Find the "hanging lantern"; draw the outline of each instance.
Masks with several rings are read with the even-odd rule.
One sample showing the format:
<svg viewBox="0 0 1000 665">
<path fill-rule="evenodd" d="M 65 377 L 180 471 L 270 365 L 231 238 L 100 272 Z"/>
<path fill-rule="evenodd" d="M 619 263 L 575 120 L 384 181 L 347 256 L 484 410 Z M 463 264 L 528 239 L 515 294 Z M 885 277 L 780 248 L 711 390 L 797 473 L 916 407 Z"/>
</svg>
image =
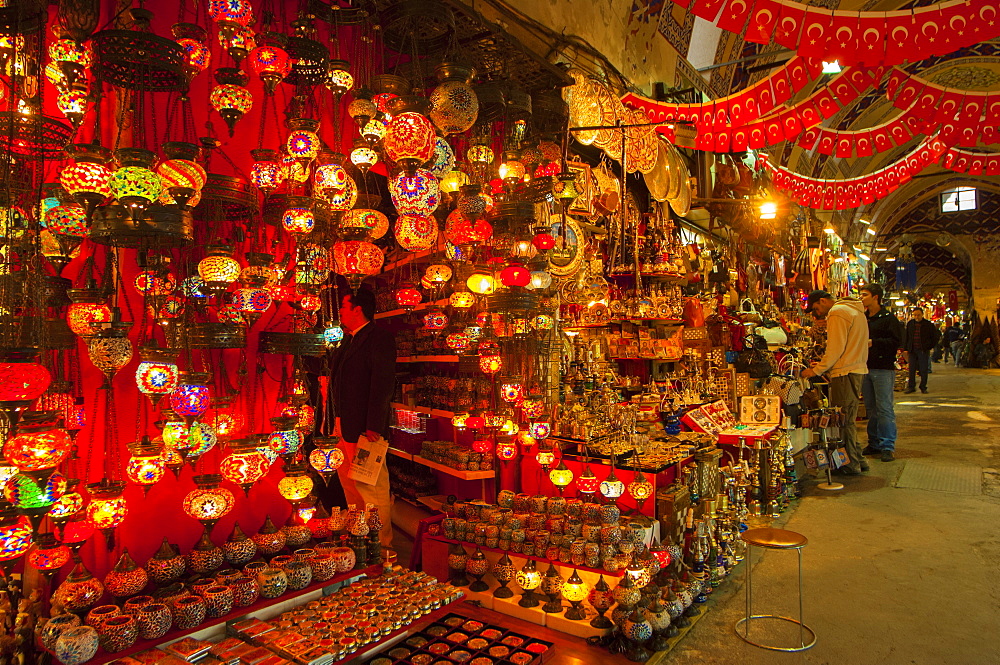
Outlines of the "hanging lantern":
<svg viewBox="0 0 1000 665">
<path fill-rule="evenodd" d="M 566 467 L 564 461 L 560 461 L 559 465 L 552 469 L 549 473 L 549 478 L 561 496 L 567 487 L 573 480 L 574 476 L 573 471 Z"/>
<path fill-rule="evenodd" d="M 6 485 L 18 472 L 18 468 L 12 464 L 10 464 L 0 453 L 0 493 Z"/>
<path fill-rule="evenodd" d="M 429 216 L 437 209 L 439 202 L 439 187 L 437 179 L 431 172 L 425 169 L 419 168 L 412 175 L 404 172 L 389 180 L 389 189 L 393 203 L 399 213 L 404 214 L 416 214 Z"/>
<path fill-rule="evenodd" d="M 37 472 L 31 475 L 19 474 L 10 479 L 4 488 L 4 498 L 14 505 L 20 514 L 28 516 L 36 531 L 42 519 L 65 493 L 69 483 L 62 473 L 49 471 L 45 473 Z"/>
<path fill-rule="evenodd" d="M 369 121 L 361 130 L 361 137 L 368 146 L 373 149 L 377 149 L 378 145 L 384 138 L 387 132 L 387 126 L 385 122 L 377 118 Z"/>
<path fill-rule="evenodd" d="M 60 185 L 85 208 L 89 220 L 94 209 L 112 195 L 108 184 L 112 173 L 105 165 L 111 159 L 111 152 L 106 148 L 92 144 L 71 144 L 65 148 L 67 154 L 75 160 L 74 164 L 64 167 L 60 173 Z"/>
<path fill-rule="evenodd" d="M 504 462 L 510 462 L 518 456 L 518 448 L 515 442 L 509 439 L 502 439 L 497 442 L 495 452 L 498 459 Z"/>
<path fill-rule="evenodd" d="M 544 471 L 548 471 L 550 466 L 555 460 L 555 453 L 552 448 L 539 445 L 535 458 L 536 462 L 541 466 Z"/>
<path fill-rule="evenodd" d="M 28 349 L 10 350 L 0 355 L 0 409 L 8 413 L 8 422 L 12 422 L 13 414 L 26 408 L 49 388 L 52 379 L 48 370 L 36 360 L 36 351 Z"/>
<path fill-rule="evenodd" d="M 292 464 L 286 467 L 286 474 L 278 483 L 278 488 L 280 495 L 294 505 L 306 499 L 312 492 L 314 485 L 312 478 L 307 474 L 305 466 L 301 464 Z"/>
<path fill-rule="evenodd" d="M 44 216 L 46 228 L 59 236 L 65 236 L 71 238 L 83 238 L 87 237 L 89 230 L 85 209 L 78 205 L 59 205 L 47 210 Z"/>
<path fill-rule="evenodd" d="M 248 0 L 208 0 L 208 13 L 210 18 L 218 24 L 220 31 L 233 28 L 228 23 L 244 27 L 250 25 L 253 21 L 253 14 L 251 5 Z"/>
<path fill-rule="evenodd" d="M 200 26 L 188 23 L 182 23 L 172 26 L 172 32 L 176 42 L 180 45 L 185 54 L 185 70 L 189 80 L 206 70 L 211 62 L 211 52 L 206 42 L 208 35 L 206 30 Z"/>
<path fill-rule="evenodd" d="M 28 551 L 26 559 L 28 564 L 43 573 L 48 579 L 71 560 L 72 556 L 68 547 L 56 541 L 54 533 L 41 534 L 38 541 Z"/>
<path fill-rule="evenodd" d="M 167 158 L 158 165 L 156 171 L 160 178 L 164 194 L 161 198 L 165 203 L 193 207 L 200 201 L 201 193 L 207 179 L 205 169 L 194 160 L 198 154 L 199 146 L 185 142 L 167 142 L 162 147 Z"/>
<path fill-rule="evenodd" d="M 292 61 L 288 53 L 283 47 L 287 39 L 282 35 L 274 33 L 267 33 L 263 38 L 263 44 L 254 49 L 249 55 L 250 68 L 256 73 L 264 84 L 265 94 L 269 96 L 273 95 L 277 85 L 292 72 Z"/>
<path fill-rule="evenodd" d="M 478 118 L 479 104 L 476 94 L 469 84 L 475 73 L 474 69 L 450 62 L 443 62 L 437 67 L 436 74 L 440 83 L 431 93 L 429 99 L 431 106 L 429 116 L 434 125 L 445 135 L 463 133 L 471 128 Z"/>
<path fill-rule="evenodd" d="M 538 251 L 546 251 L 552 249 L 555 245 L 555 238 L 551 233 L 545 232 L 540 232 L 535 235 L 532 240 L 532 243 Z"/>
<path fill-rule="evenodd" d="M 285 174 L 281 167 L 278 154 L 275 150 L 267 149 L 256 149 L 251 151 L 251 155 L 254 161 L 251 168 L 250 177 L 251 183 L 263 191 L 266 195 L 280 186 L 285 181 Z"/>
<path fill-rule="evenodd" d="M 327 348 L 334 348 L 343 340 L 344 334 L 343 328 L 339 325 L 332 325 L 327 326 L 323 332 L 324 342 Z"/>
<path fill-rule="evenodd" d="M 155 409 L 161 397 L 170 393 L 177 386 L 179 375 L 179 369 L 173 359 L 173 354 L 155 347 L 148 346 L 140 349 L 140 361 L 135 374 L 136 384 L 141 392 L 148 396 Z"/>
<path fill-rule="evenodd" d="M 326 484 L 343 464 L 345 460 L 345 454 L 338 446 L 339 439 L 335 437 L 314 437 L 313 441 L 314 447 L 309 456 L 309 462 L 313 469 L 318 473 Z"/>
<path fill-rule="evenodd" d="M 159 176 L 150 168 L 156 156 L 152 151 L 139 148 L 121 148 L 115 151 L 117 160 L 122 165 L 109 177 L 108 184 L 112 195 L 128 210 L 133 219 L 138 219 L 152 203 L 159 199 L 162 191 L 162 184 Z"/>
<path fill-rule="evenodd" d="M 504 159 L 499 168 L 499 176 L 506 184 L 511 185 L 515 184 L 523 180 L 526 172 L 524 164 L 520 160 L 520 154 L 516 151 L 508 151 L 504 153 Z"/>
<path fill-rule="evenodd" d="M 422 302 L 423 297 L 419 290 L 410 285 L 403 285 L 395 291 L 395 300 L 400 307 L 409 310 Z"/>
<path fill-rule="evenodd" d="M 68 456 L 72 449 L 73 440 L 65 430 L 54 425 L 55 412 L 26 412 L 17 427 L 17 435 L 7 439 L 3 446 L 3 457 L 22 473 L 31 475 L 39 480 L 45 477 Z"/>
<path fill-rule="evenodd" d="M 589 464 L 585 464 L 584 469 L 581 474 L 577 478 L 577 491 L 587 497 L 591 497 L 599 491 L 600 482 L 592 470 Z"/>
<path fill-rule="evenodd" d="M 102 531 L 105 535 L 109 552 L 114 546 L 114 531 L 124 520 L 128 513 L 128 507 L 123 493 L 126 483 L 104 480 L 100 482 L 87 485 L 91 500 L 86 509 L 87 519 L 94 528 Z"/>
<path fill-rule="evenodd" d="M 406 111 L 394 116 L 388 125 L 386 136 L 383 143 L 386 154 L 389 158 L 398 163 L 408 174 L 414 174 L 419 167 L 433 156 L 435 137 L 434 130 L 429 120 L 421 114 L 410 111 Z"/>
<path fill-rule="evenodd" d="M 73 39 L 64 38 L 53 41 L 48 48 L 48 54 L 52 61 L 46 69 L 46 76 L 60 91 L 68 89 L 80 84 L 85 84 L 87 68 L 91 66 L 93 58 L 93 52 L 89 45 L 79 43 Z M 53 71 L 49 71 L 50 66 Z"/>
<path fill-rule="evenodd" d="M 176 287 L 176 282 L 173 274 L 159 270 L 144 270 L 137 275 L 134 281 L 134 285 L 137 292 L 144 296 L 165 296 L 172 293 Z"/>
<path fill-rule="evenodd" d="M 295 428 L 296 418 L 277 417 L 270 419 L 274 430 L 267 439 L 267 448 L 277 455 L 290 458 L 296 454 L 303 443 L 303 435 Z"/>
<path fill-rule="evenodd" d="M 518 381 L 510 379 L 506 379 L 501 384 L 500 390 L 502 399 L 508 403 L 515 404 L 523 400 L 524 396 L 524 389 L 523 384 Z"/>
<path fill-rule="evenodd" d="M 333 249 L 338 272 L 348 280 L 352 288 L 356 289 L 366 277 L 377 274 L 384 262 L 384 255 L 382 250 L 376 246 L 366 241 L 344 240 L 335 244 Z"/>
<path fill-rule="evenodd" d="M 359 208 L 345 212 L 341 220 L 340 229 L 342 237 L 348 240 L 358 240 L 371 239 L 376 240 L 382 237 L 388 229 L 388 218 L 382 213 L 376 210 Z"/>
<path fill-rule="evenodd" d="M 486 242 L 493 234 L 492 225 L 484 219 L 478 218 L 473 221 L 463 212 L 456 208 L 447 216 L 445 227 L 445 237 L 452 243 L 456 245 L 475 244 Z"/>
<path fill-rule="evenodd" d="M 188 426 L 184 419 L 173 411 L 169 409 L 164 409 L 162 413 L 164 420 L 162 423 L 162 436 L 164 443 L 166 449 L 175 451 L 187 448 Z"/>
<path fill-rule="evenodd" d="M 478 144 L 472 144 L 467 151 L 466 157 L 469 162 L 480 167 L 485 167 L 493 163 L 495 157 L 493 151 L 488 145 Z"/>
<path fill-rule="evenodd" d="M 354 84 L 354 78 L 349 71 L 349 64 L 347 61 L 334 59 L 329 62 L 327 69 L 327 76 L 324 83 L 330 92 L 339 100 L 342 96 L 353 88 Z"/>
<path fill-rule="evenodd" d="M 25 517 L 17 515 L 13 507 L 8 504 L 0 506 L 0 562 L 6 562 L 16 560 L 25 554 L 31 546 L 33 533 L 31 524 Z"/>
<path fill-rule="evenodd" d="M 455 291 L 449 298 L 450 305 L 460 310 L 467 310 L 476 304 L 476 296 L 469 291 Z"/>
<path fill-rule="evenodd" d="M 82 122 L 86 113 L 90 99 L 89 91 L 86 89 L 74 88 L 59 91 L 56 96 L 56 108 L 70 121 L 74 128 L 78 128 Z"/>
<path fill-rule="evenodd" d="M 47 514 L 48 517 L 58 526 L 66 525 L 69 520 L 79 515 L 85 506 L 85 501 L 78 489 L 81 481 L 74 479 L 68 480 L 65 493 L 52 505 Z M 73 541 L 66 540 L 65 535 L 62 540 L 68 543 Z"/>
<path fill-rule="evenodd" d="M 315 188 L 322 192 L 328 191 L 332 193 L 341 191 L 345 188 L 350 177 L 344 168 L 338 163 L 332 162 L 318 166 L 315 170 L 313 177 L 313 183 Z"/>
<path fill-rule="evenodd" d="M 196 487 L 185 496 L 182 506 L 186 514 L 200 522 L 206 529 L 211 530 L 218 521 L 232 510 L 235 505 L 235 498 L 229 490 L 220 486 L 222 477 L 216 474 L 194 475 Z"/>
<path fill-rule="evenodd" d="M 320 153 L 321 141 L 317 133 L 320 124 L 318 120 L 307 118 L 293 118 L 288 122 L 290 133 L 286 141 L 286 148 L 289 155 L 304 165 L 312 161 Z"/>
<path fill-rule="evenodd" d="M 148 493 L 148 489 L 162 478 L 166 470 L 166 464 L 162 454 L 162 448 L 153 442 L 146 436 L 140 441 L 129 444 L 131 456 L 126 466 L 126 475 L 133 482 L 142 486 Z"/>
<path fill-rule="evenodd" d="M 107 327 L 86 339 L 88 350 L 88 355 L 91 361 L 106 377 L 105 385 L 109 386 L 116 373 L 131 361 L 133 354 L 132 342 L 128 337 L 128 329 L 133 325 L 129 322 L 123 322 L 119 320 L 119 313 L 115 307 L 112 311 L 111 320 Z"/>
<path fill-rule="evenodd" d="M 210 403 L 210 391 L 206 384 L 209 378 L 208 374 L 189 372 L 180 372 L 178 386 L 170 394 L 170 407 L 175 414 L 181 417 L 189 424 L 206 412 Z"/>
<path fill-rule="evenodd" d="M 344 212 L 350 210 L 356 205 L 358 197 L 358 189 L 354 180 L 349 178 L 342 190 L 338 191 L 327 190 L 324 199 L 330 212 Z"/>
<path fill-rule="evenodd" d="M 643 506 L 653 493 L 653 484 L 647 479 L 640 469 L 635 475 L 633 481 L 627 485 L 627 490 L 629 494 L 636 502 L 639 510 L 641 511 Z"/>
<path fill-rule="evenodd" d="M 212 106 L 221 116 L 229 129 L 230 138 L 234 135 L 235 123 L 245 115 L 252 108 L 253 102 L 252 94 L 245 87 L 248 81 L 248 75 L 238 69 L 232 68 L 218 68 L 215 73 L 215 77 L 218 84 L 213 89 L 209 97 L 209 101 Z"/>
<path fill-rule="evenodd" d="M 242 440 L 234 442 L 231 447 L 232 452 L 220 462 L 220 472 L 225 479 L 238 485 L 242 488 L 246 496 L 249 496 L 249 491 L 252 486 L 266 476 L 271 463 L 267 456 L 258 449 L 255 441 Z"/>
<path fill-rule="evenodd" d="M 427 313 L 423 318 L 424 326 L 425 330 L 437 331 L 445 329 L 447 327 L 449 320 L 446 314 L 440 311 L 435 311 Z"/>
<path fill-rule="evenodd" d="M 481 270 L 477 270 L 468 277 L 466 281 L 467 287 L 473 292 L 480 295 L 488 295 L 493 293 L 496 288 L 496 281 L 491 273 Z"/>
<path fill-rule="evenodd" d="M 531 274 L 523 265 L 512 263 L 500 272 L 500 280 L 503 285 L 509 288 L 516 287 L 526 287 L 530 282 L 531 278 Z"/>
<path fill-rule="evenodd" d="M 213 448 L 217 442 L 217 437 L 211 425 L 205 422 L 194 422 L 188 428 L 188 432 L 186 440 L 186 447 L 178 450 L 182 453 L 184 460 L 194 465 L 199 458 Z"/>
<path fill-rule="evenodd" d="M 625 484 L 616 477 L 614 467 L 612 467 L 609 475 L 605 480 L 600 483 L 600 492 L 603 497 L 613 503 L 625 493 Z"/>
<path fill-rule="evenodd" d="M 495 374 L 501 370 L 503 366 L 503 362 L 499 353 L 490 352 L 479 356 L 479 365 L 480 369 L 483 373 L 491 375 Z"/>
<path fill-rule="evenodd" d="M 461 188 L 469 184 L 469 179 L 468 175 L 461 171 L 456 170 L 452 170 L 441 176 L 439 183 L 440 191 L 450 194 L 455 194 L 459 192 Z"/>
<path fill-rule="evenodd" d="M 352 118 L 359 129 L 363 127 L 373 118 L 378 114 L 379 110 L 373 101 L 367 96 L 371 93 L 361 90 L 356 95 L 354 100 L 348 105 L 347 110 L 348 115 Z"/>
<path fill-rule="evenodd" d="M 449 348 L 457 353 L 467 350 L 471 344 L 471 340 L 467 334 L 464 331 L 450 334 L 446 337 L 446 344 Z"/>
<path fill-rule="evenodd" d="M 282 216 L 282 227 L 289 233 L 302 235 L 311 233 L 315 226 L 315 217 L 311 207 L 312 200 L 307 197 L 289 197 L 289 201 L 290 207 L 285 210 Z"/>
<path fill-rule="evenodd" d="M 426 268 L 424 276 L 429 281 L 436 286 L 440 286 L 452 279 L 453 272 L 450 266 L 443 264 L 432 264 Z"/>
<path fill-rule="evenodd" d="M 438 228 L 437 221 L 431 216 L 419 214 L 400 214 L 396 221 L 394 229 L 395 237 L 400 246 L 409 251 L 419 251 L 431 248 L 436 242 L 438 235 Z"/>
<path fill-rule="evenodd" d="M 378 162 L 378 153 L 368 147 L 363 145 L 358 145 L 352 151 L 350 157 L 351 162 L 363 172 L 366 172 Z"/>
<path fill-rule="evenodd" d="M 198 273 L 209 289 L 222 291 L 231 283 L 239 279 L 241 272 L 240 264 L 232 257 L 233 251 L 232 247 L 226 246 L 213 246 L 208 248 L 206 257 L 201 260 L 198 265 Z"/>
</svg>

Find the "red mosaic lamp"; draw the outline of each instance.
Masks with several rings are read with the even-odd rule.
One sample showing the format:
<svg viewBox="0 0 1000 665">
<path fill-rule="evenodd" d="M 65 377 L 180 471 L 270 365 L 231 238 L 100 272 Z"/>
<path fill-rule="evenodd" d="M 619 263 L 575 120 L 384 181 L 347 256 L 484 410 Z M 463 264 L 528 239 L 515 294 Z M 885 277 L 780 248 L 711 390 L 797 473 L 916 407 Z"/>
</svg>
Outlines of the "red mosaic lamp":
<svg viewBox="0 0 1000 665">
<path fill-rule="evenodd" d="M 125 482 L 105 480 L 87 485 L 91 500 L 86 509 L 87 519 L 94 528 L 102 531 L 105 535 L 108 551 L 113 550 L 115 542 L 115 530 L 124 520 L 128 513 L 128 504 L 123 494 L 125 487 Z"/>
<path fill-rule="evenodd" d="M 209 532 L 219 520 L 230 512 L 235 505 L 235 498 L 230 490 L 220 486 L 223 476 L 216 474 L 204 474 L 193 477 L 196 487 L 185 496 L 182 506 L 186 514 L 200 522 Z"/>
<path fill-rule="evenodd" d="M 262 44 L 249 53 L 249 64 L 252 71 L 259 76 L 264 85 L 265 94 L 269 96 L 273 95 L 278 84 L 290 74 L 292 69 L 292 60 L 285 48 L 286 36 L 275 33 L 267 33 L 262 39 Z"/>
<path fill-rule="evenodd" d="M 231 453 L 220 462 L 220 471 L 223 478 L 241 487 L 245 495 L 249 497 L 249 491 L 253 486 L 267 475 L 271 462 L 266 455 L 259 450 L 256 441 L 246 440 L 234 441 L 231 447 Z"/>
</svg>

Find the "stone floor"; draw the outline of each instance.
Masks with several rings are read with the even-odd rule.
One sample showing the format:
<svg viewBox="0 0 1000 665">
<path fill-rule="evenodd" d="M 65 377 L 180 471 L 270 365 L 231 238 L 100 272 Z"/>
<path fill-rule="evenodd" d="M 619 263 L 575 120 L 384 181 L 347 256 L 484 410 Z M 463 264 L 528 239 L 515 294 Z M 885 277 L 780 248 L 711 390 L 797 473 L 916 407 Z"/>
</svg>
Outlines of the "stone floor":
<svg viewBox="0 0 1000 665">
<path fill-rule="evenodd" d="M 744 614 L 743 578 L 729 580 L 713 596 L 709 610 L 664 662 L 675 664 L 716 664 L 981 665 L 1000 663 L 1000 527 L 1000 371 L 960 369 L 934 364 L 927 395 L 895 393 L 898 428 L 897 461 L 888 464 L 871 457 L 871 471 L 860 478 L 843 478 L 845 490 L 832 493 L 816 489 L 817 481 L 807 481 L 802 501 L 778 522 L 809 537 L 804 553 L 806 623 L 818 633 L 818 643 L 809 651 L 793 654 L 766 651 L 745 644 L 733 634 L 733 623 Z M 768 551 L 755 562 L 755 612 L 795 615 L 795 553 Z M 982 468 L 981 494 L 895 487 L 906 464 L 928 465 L 945 476 L 958 465 Z M 769 637 L 794 641 L 798 632 L 777 631 Z"/>
</svg>

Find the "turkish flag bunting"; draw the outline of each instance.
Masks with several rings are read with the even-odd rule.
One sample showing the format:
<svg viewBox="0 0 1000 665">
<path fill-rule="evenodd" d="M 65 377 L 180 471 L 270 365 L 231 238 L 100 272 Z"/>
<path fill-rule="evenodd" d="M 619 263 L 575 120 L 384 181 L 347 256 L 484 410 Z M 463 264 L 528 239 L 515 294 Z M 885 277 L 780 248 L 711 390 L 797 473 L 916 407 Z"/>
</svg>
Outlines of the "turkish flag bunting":
<svg viewBox="0 0 1000 665">
<path fill-rule="evenodd" d="M 754 5 L 745 35 L 745 41 L 763 44 L 769 44 L 780 12 L 780 6 L 776 0 L 757 0 Z"/>
<path fill-rule="evenodd" d="M 869 204 L 875 201 L 873 190 L 872 178 L 864 178 L 858 185 L 859 196 L 861 204 Z"/>
<path fill-rule="evenodd" d="M 729 115 L 729 125 L 733 127 L 743 126 L 749 122 L 752 122 L 755 118 L 749 116 L 746 109 L 746 105 L 747 95 L 743 92 L 730 97 L 728 105 Z"/>
<path fill-rule="evenodd" d="M 731 138 L 730 130 L 723 128 L 717 131 L 715 135 L 715 142 L 714 151 L 718 153 L 726 153 L 730 152 Z"/>
<path fill-rule="evenodd" d="M 926 133 L 924 121 L 917 117 L 904 112 L 902 117 L 900 118 L 905 124 L 910 133 L 915 136 Z"/>
<path fill-rule="evenodd" d="M 1000 155 L 994 155 L 996 156 L 991 156 L 986 159 L 985 170 L 985 175 L 1000 175 Z"/>
<path fill-rule="evenodd" d="M 770 77 L 760 82 L 755 88 L 755 95 L 757 102 L 757 112 L 761 117 L 771 112 L 775 106 L 774 94 L 772 88 Z"/>
<path fill-rule="evenodd" d="M 836 97 L 841 106 L 845 106 L 859 97 L 859 93 L 850 82 L 849 77 L 842 73 L 834 78 L 829 85 L 833 95 Z"/>
<path fill-rule="evenodd" d="M 865 15 L 859 18 L 858 27 L 858 54 L 856 59 L 861 62 L 875 64 L 879 63 L 885 58 L 886 19 L 884 13 L 865 12 Z"/>
<path fill-rule="evenodd" d="M 829 88 L 824 88 L 814 93 L 811 99 L 814 104 L 824 119 L 828 119 L 835 115 L 840 109 L 841 105 L 835 100 L 833 95 Z"/>
<path fill-rule="evenodd" d="M 978 126 L 960 126 L 958 144 L 964 147 L 976 147 L 980 140 L 979 130 Z"/>
<path fill-rule="evenodd" d="M 864 131 L 856 134 L 856 155 L 860 157 L 873 155 L 873 139 L 870 131 Z"/>
<path fill-rule="evenodd" d="M 832 19 L 832 11 L 825 8 L 807 7 L 803 21 L 803 28 L 798 47 L 798 53 L 803 56 L 811 56 L 820 57 L 826 54 L 828 48 L 829 30 Z"/>
<path fill-rule="evenodd" d="M 893 147 L 889 132 L 886 126 L 879 127 L 871 128 L 872 141 L 875 152 L 885 152 L 891 150 Z"/>
<path fill-rule="evenodd" d="M 763 138 L 767 145 L 773 145 L 779 143 L 785 139 L 782 122 L 783 118 L 783 114 L 779 114 L 762 120 Z M 751 135 L 750 147 L 754 147 L 755 142 L 755 137 Z"/>
<path fill-rule="evenodd" d="M 873 199 L 880 199 L 885 197 L 889 192 L 886 181 L 886 177 L 884 172 L 878 172 L 872 176 L 870 180 L 872 184 L 871 188 Z"/>
<path fill-rule="evenodd" d="M 988 93 L 980 92 L 966 92 L 963 102 L 959 109 L 958 120 L 960 126 L 978 126 L 981 122 L 984 110 L 989 97 Z"/>
<path fill-rule="evenodd" d="M 776 43 L 786 48 L 797 49 L 799 42 L 799 38 L 806 12 L 804 6 L 796 2 L 781 2 L 777 27 L 774 39 Z"/>
<path fill-rule="evenodd" d="M 751 0 L 728 0 L 726 7 L 716 23 L 718 27 L 730 32 L 742 33 L 748 21 L 751 9 Z"/>
<path fill-rule="evenodd" d="M 793 136 L 789 136 L 786 138 L 791 139 L 805 129 L 818 125 L 823 119 L 811 97 L 794 106 L 794 111 L 802 126 L 797 130 Z"/>
<path fill-rule="evenodd" d="M 836 204 L 837 192 L 837 185 L 831 184 L 826 184 L 823 188 L 821 207 L 826 210 L 834 209 Z"/>
<path fill-rule="evenodd" d="M 945 168 L 952 169 L 957 158 L 958 154 L 957 149 L 951 148 L 942 155 L 940 159 L 941 166 Z"/>
<path fill-rule="evenodd" d="M 694 0 L 694 4 L 690 11 L 696 16 L 700 17 L 710 22 L 714 22 L 726 0 Z"/>
<path fill-rule="evenodd" d="M 729 104 L 732 98 L 732 96 L 717 100 L 715 100 L 713 118 L 713 127 L 725 127 L 730 126 L 729 117 Z"/>
<path fill-rule="evenodd" d="M 794 92 L 797 92 L 806 86 L 811 80 L 806 64 L 802 58 L 794 58 L 786 65 L 785 70 Z"/>
<path fill-rule="evenodd" d="M 912 58 L 913 54 L 913 43 L 915 26 L 912 12 L 908 10 L 886 12 L 885 31 L 886 35 L 886 55 L 884 59 L 885 64 L 894 65 Z"/>
<path fill-rule="evenodd" d="M 988 97 L 986 104 L 986 122 L 990 125 L 1000 125 L 1000 95 L 996 94 L 993 94 Z"/>
<path fill-rule="evenodd" d="M 925 84 L 923 80 L 911 78 L 901 84 L 898 94 L 893 101 L 894 106 L 901 109 L 908 109 L 919 97 L 924 88 Z"/>
<path fill-rule="evenodd" d="M 748 138 L 748 147 L 754 149 L 760 149 L 764 147 L 768 144 L 766 132 L 766 122 L 758 122 L 747 126 Z M 780 124 L 775 119 L 775 122 L 779 127 L 780 132 Z"/>
<path fill-rule="evenodd" d="M 830 132 L 823 131 L 820 136 L 816 146 L 816 151 L 821 154 L 828 155 L 833 155 L 836 147 L 836 135 Z"/>
<path fill-rule="evenodd" d="M 856 65 L 848 68 L 844 73 L 847 79 L 854 88 L 860 93 L 864 93 L 877 82 L 875 74 L 877 71 L 864 66 Z"/>
<path fill-rule="evenodd" d="M 890 193 L 894 191 L 898 188 L 899 182 L 899 178 L 894 168 L 889 167 L 884 171 L 886 187 Z"/>
<path fill-rule="evenodd" d="M 943 40 L 941 25 L 942 18 L 941 13 L 937 6 L 921 7 L 914 10 L 914 28 L 915 32 L 913 42 L 914 52 L 907 58 L 912 62 L 918 61 L 935 54 Z"/>
<path fill-rule="evenodd" d="M 705 102 L 697 112 L 698 114 L 696 124 L 701 127 L 712 128 L 714 127 L 714 116 L 715 102 Z"/>
<path fill-rule="evenodd" d="M 937 106 L 945 90 L 943 87 L 928 83 L 921 92 L 917 99 L 907 110 L 908 114 L 919 118 L 923 120 L 928 120 L 933 118 Z"/>
<path fill-rule="evenodd" d="M 853 149 L 854 145 L 853 136 L 837 136 L 836 143 L 835 156 L 839 158 L 848 158 L 853 156 Z"/>
<path fill-rule="evenodd" d="M 715 144 L 715 136 L 713 132 L 709 131 L 705 131 L 698 134 L 695 141 L 695 148 L 699 150 L 708 151 L 713 151 Z"/>
<path fill-rule="evenodd" d="M 941 124 L 954 120 L 962 104 L 965 94 L 963 91 L 958 91 L 951 89 L 945 89 L 941 97 L 935 114 L 933 120 L 934 124 Z"/>
<path fill-rule="evenodd" d="M 912 138 L 903 122 L 897 119 L 889 124 L 888 129 L 890 137 L 897 147 L 904 145 Z"/>
<path fill-rule="evenodd" d="M 982 143 L 986 145 L 995 145 L 1000 143 L 1000 132 L 995 125 L 989 123 L 981 127 L 979 138 Z"/>
<path fill-rule="evenodd" d="M 972 5 L 975 10 L 974 20 L 972 22 L 972 31 L 973 35 L 977 40 L 982 41 L 988 40 L 1000 35 L 1000 11 L 998 11 L 996 0 L 981 0 Z"/>
<path fill-rule="evenodd" d="M 812 150 L 821 134 L 824 130 L 814 127 L 808 129 L 801 134 L 797 143 L 797 145 L 805 150 Z"/>
<path fill-rule="evenodd" d="M 803 129 L 803 125 L 799 113 L 798 108 L 803 108 L 809 101 L 805 101 L 803 104 L 796 108 L 789 109 L 780 116 L 784 135 L 783 140 L 793 140 Z M 816 113 L 813 109 L 812 113 Z"/>
<path fill-rule="evenodd" d="M 738 128 L 734 128 L 731 135 L 731 150 L 734 152 L 742 152 L 746 150 L 748 146 L 749 133 L 746 127 L 742 127 Z"/>
<path fill-rule="evenodd" d="M 759 118 L 760 114 L 757 105 L 757 100 L 750 92 L 744 94 L 742 98 L 744 103 L 746 120 L 745 118 L 745 123 L 753 122 Z"/>
<path fill-rule="evenodd" d="M 776 108 L 790 99 L 792 94 L 791 86 L 786 69 L 782 68 L 771 77 L 772 89 L 774 96 L 774 104 Z"/>
<path fill-rule="evenodd" d="M 970 155 L 968 173 L 971 175 L 982 175 L 985 164 L 985 156 L 978 154 Z"/>
<path fill-rule="evenodd" d="M 835 10 L 833 14 L 829 33 L 829 39 L 827 53 L 828 58 L 837 60 L 842 64 L 854 59 L 859 52 L 858 45 L 859 13 L 855 12 Z"/>
<path fill-rule="evenodd" d="M 955 2 L 947 2 L 939 4 L 941 23 L 940 37 L 936 48 L 932 51 L 936 55 L 945 55 L 966 46 L 966 35 L 971 34 L 969 22 L 969 10 L 972 5 L 962 0 Z"/>
</svg>

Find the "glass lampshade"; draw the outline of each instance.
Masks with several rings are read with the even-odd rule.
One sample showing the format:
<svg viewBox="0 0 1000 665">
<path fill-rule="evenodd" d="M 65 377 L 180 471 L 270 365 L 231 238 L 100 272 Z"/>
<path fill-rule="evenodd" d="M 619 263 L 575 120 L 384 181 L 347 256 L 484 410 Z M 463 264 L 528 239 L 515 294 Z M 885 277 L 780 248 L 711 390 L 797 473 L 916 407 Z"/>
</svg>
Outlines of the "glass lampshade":
<svg viewBox="0 0 1000 665">
<path fill-rule="evenodd" d="M 235 498 L 231 491 L 220 486 L 222 476 L 214 474 L 206 474 L 193 477 L 197 488 L 190 491 L 184 498 L 182 506 L 186 514 L 207 526 L 213 525 L 221 518 L 230 512 L 235 505 Z"/>
<path fill-rule="evenodd" d="M 561 491 L 567 487 L 573 480 L 574 476 L 573 471 L 566 467 L 564 462 L 560 461 L 559 465 L 549 471 L 549 478 L 553 485 Z"/>
</svg>

